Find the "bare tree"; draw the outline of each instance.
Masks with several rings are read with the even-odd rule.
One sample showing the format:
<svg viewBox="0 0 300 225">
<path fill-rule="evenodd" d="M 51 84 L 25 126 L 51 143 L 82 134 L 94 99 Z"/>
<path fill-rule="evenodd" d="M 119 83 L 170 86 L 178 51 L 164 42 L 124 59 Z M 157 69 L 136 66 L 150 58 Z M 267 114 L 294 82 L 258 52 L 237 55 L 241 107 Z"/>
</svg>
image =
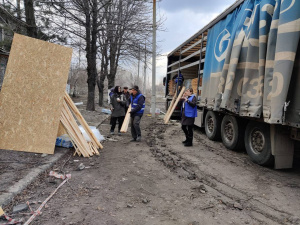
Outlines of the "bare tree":
<svg viewBox="0 0 300 225">
<path fill-rule="evenodd" d="M 97 38 L 100 30 L 100 26 L 102 23 L 102 17 L 99 12 L 108 5 L 110 4 L 111 0 L 92 0 L 88 1 L 84 0 L 71 0 L 67 1 L 55 0 L 49 0 L 51 11 L 55 11 L 54 16 L 51 21 L 58 28 L 65 31 L 69 32 L 71 38 L 72 37 L 81 38 L 85 40 L 85 47 L 87 63 L 87 72 L 88 94 L 87 105 L 86 109 L 91 111 L 95 110 L 95 90 L 97 74 L 97 67 L 96 69 L 97 61 L 97 52 L 98 48 L 97 43 Z M 79 26 L 84 28 L 84 32 L 80 32 Z"/>
<path fill-rule="evenodd" d="M 108 78 L 108 88 L 115 86 L 115 81 L 118 65 L 123 60 L 128 61 L 133 60 L 138 58 L 139 46 L 140 43 L 150 42 L 149 34 L 152 30 L 152 23 L 149 15 L 151 11 L 148 4 L 144 1 L 130 0 L 126 1 L 118 0 L 112 0 L 112 4 L 104 9 L 106 10 L 103 14 L 105 23 L 102 25 L 103 29 L 99 37 L 99 43 L 101 50 L 101 66 L 100 75 L 97 83 L 99 91 L 99 105 L 103 105 L 103 96 L 104 80 Z"/>
<path fill-rule="evenodd" d="M 33 0 L 24 0 L 25 13 L 26 17 L 26 22 L 28 26 L 27 29 L 27 35 L 31 37 L 36 38 L 38 37 L 37 28 L 35 18 L 35 12 L 33 2 Z M 18 1 L 18 3 L 18 8 L 20 5 Z M 20 12 L 18 9 L 18 13 L 20 14 Z"/>
</svg>

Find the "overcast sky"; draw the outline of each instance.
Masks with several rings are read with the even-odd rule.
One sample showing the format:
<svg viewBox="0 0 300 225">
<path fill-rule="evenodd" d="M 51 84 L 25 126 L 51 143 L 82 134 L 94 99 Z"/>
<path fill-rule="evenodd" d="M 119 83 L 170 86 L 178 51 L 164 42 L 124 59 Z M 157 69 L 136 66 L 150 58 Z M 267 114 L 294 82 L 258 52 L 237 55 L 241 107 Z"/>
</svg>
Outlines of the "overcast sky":
<svg viewBox="0 0 300 225">
<path fill-rule="evenodd" d="M 166 55 L 177 47 L 206 25 L 217 16 L 227 8 L 235 2 L 235 0 L 163 0 L 157 3 L 157 17 L 160 18 L 161 17 L 165 19 L 164 24 L 165 31 L 158 31 L 157 35 L 157 39 L 160 53 L 165 56 L 158 57 L 156 70 L 157 74 L 157 84 L 166 75 L 167 65 L 167 60 Z"/>
</svg>

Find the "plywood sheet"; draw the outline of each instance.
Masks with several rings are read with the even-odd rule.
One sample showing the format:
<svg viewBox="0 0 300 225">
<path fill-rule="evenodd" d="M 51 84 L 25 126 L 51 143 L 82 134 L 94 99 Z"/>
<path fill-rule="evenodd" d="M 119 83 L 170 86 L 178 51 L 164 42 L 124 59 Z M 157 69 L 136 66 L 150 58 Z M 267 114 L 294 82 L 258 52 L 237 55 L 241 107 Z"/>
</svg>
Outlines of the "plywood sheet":
<svg viewBox="0 0 300 225">
<path fill-rule="evenodd" d="M 2 89 L 0 93 L 0 149 L 52 154 L 54 153 L 55 142 L 59 125 L 60 118 L 72 53 L 72 49 L 43 41 L 16 34 L 15 33 L 13 41 Z"/>
<path fill-rule="evenodd" d="M 60 121 L 59 126 L 57 134 L 57 138 L 58 137 L 62 135 L 67 134 L 67 132 L 61 122 Z"/>
</svg>

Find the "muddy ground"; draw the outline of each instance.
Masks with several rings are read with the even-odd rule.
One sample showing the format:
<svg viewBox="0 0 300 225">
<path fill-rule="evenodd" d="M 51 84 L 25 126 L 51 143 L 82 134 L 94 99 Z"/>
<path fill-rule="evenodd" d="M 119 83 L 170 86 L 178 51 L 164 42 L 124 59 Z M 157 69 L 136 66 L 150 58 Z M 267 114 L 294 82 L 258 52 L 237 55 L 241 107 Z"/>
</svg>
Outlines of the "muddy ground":
<svg viewBox="0 0 300 225">
<path fill-rule="evenodd" d="M 163 124 L 162 116 L 154 118 L 145 115 L 142 120 L 142 142 L 130 142 L 130 132 L 122 135 L 109 135 L 110 124 L 108 119 L 99 126 L 100 133 L 110 137 L 103 144 L 104 148 L 100 153 L 99 157 L 84 158 L 72 155 L 72 151 L 56 164 L 52 170 L 73 174 L 71 180 L 62 186 L 49 202 L 32 224 L 53 225 L 53 224 L 110 225 L 132 224 L 137 225 L 145 224 L 149 225 L 228 224 L 300 224 L 300 165 L 295 163 L 294 169 L 278 171 L 253 164 L 245 153 L 226 150 L 221 143 L 208 140 L 201 129 L 196 129 L 194 147 L 184 147 L 181 142 L 184 138 L 178 122 L 172 121 L 167 125 Z M 5 209 L 10 212 L 13 205 L 29 201 L 33 210 L 37 209 L 41 201 L 44 201 L 62 181 L 58 179 L 49 179 L 47 170 Z M 81 162 L 87 167 L 82 170 L 76 170 Z M 20 214 L 12 216 L 29 218 L 29 215 Z"/>
</svg>

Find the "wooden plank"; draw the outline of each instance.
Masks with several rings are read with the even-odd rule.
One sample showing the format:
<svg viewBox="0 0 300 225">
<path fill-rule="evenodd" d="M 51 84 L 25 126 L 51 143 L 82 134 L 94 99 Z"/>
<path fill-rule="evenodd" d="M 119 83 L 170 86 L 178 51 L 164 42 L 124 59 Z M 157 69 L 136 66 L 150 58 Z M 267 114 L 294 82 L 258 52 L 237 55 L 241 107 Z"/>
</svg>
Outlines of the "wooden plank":
<svg viewBox="0 0 300 225">
<path fill-rule="evenodd" d="M 53 154 L 59 125 L 64 93 L 67 82 L 72 54 L 72 49 L 55 44 L 35 39 L 21 35 L 15 33 L 12 45 L 5 76 L 0 96 L 0 149 L 12 150 L 29 152 Z"/>
<path fill-rule="evenodd" d="M 96 137 L 95 136 L 89 127 L 87 123 L 74 103 L 67 92 L 65 92 L 65 99 L 68 105 L 71 109 L 78 120 L 83 127 L 87 134 L 90 138 L 94 145 L 102 149 L 103 147 Z"/>
<path fill-rule="evenodd" d="M 126 133 L 127 132 L 130 120 L 130 115 L 131 107 L 131 103 L 128 109 L 124 120 L 120 131 L 123 133 Z"/>
<path fill-rule="evenodd" d="M 87 143 L 79 129 L 79 128 L 74 118 L 73 118 L 68 115 L 69 113 L 67 112 L 68 108 L 67 109 L 65 104 L 62 111 L 62 121 L 69 135 L 76 145 L 78 149 L 82 154 L 84 157 L 88 157 L 93 155 L 89 150 L 89 148 L 88 143 Z"/>
<path fill-rule="evenodd" d="M 68 135 L 70 136 L 72 144 L 73 144 L 75 150 L 74 157 L 76 154 L 77 153 L 80 157 L 82 154 L 78 148 L 78 147 L 75 141 L 74 142 L 75 138 L 74 135 L 71 131 L 71 128 L 69 126 L 68 120 L 67 122 L 62 114 L 60 120 L 60 121 L 66 130 Z"/>
<path fill-rule="evenodd" d="M 183 86 L 181 91 L 178 96 L 178 97 L 175 102 L 171 110 L 166 118 L 165 123 L 166 124 L 169 122 L 170 118 L 174 111 L 180 99 L 183 95 L 185 90 L 185 87 Z"/>
<path fill-rule="evenodd" d="M 166 121 L 167 116 L 169 113 L 174 103 L 177 96 L 177 91 L 176 91 L 174 96 L 173 97 L 173 98 L 167 111 L 164 117 L 164 121 Z"/>
<path fill-rule="evenodd" d="M 67 117 L 71 123 L 72 128 L 73 128 L 77 135 L 78 141 L 80 141 L 81 145 L 84 147 L 84 151 L 85 151 L 91 156 L 93 155 L 93 151 L 89 148 L 88 142 L 87 142 L 79 128 L 77 123 L 72 113 L 67 105 L 66 101 L 65 103 L 64 101 L 64 108 L 67 112 Z"/>
</svg>

